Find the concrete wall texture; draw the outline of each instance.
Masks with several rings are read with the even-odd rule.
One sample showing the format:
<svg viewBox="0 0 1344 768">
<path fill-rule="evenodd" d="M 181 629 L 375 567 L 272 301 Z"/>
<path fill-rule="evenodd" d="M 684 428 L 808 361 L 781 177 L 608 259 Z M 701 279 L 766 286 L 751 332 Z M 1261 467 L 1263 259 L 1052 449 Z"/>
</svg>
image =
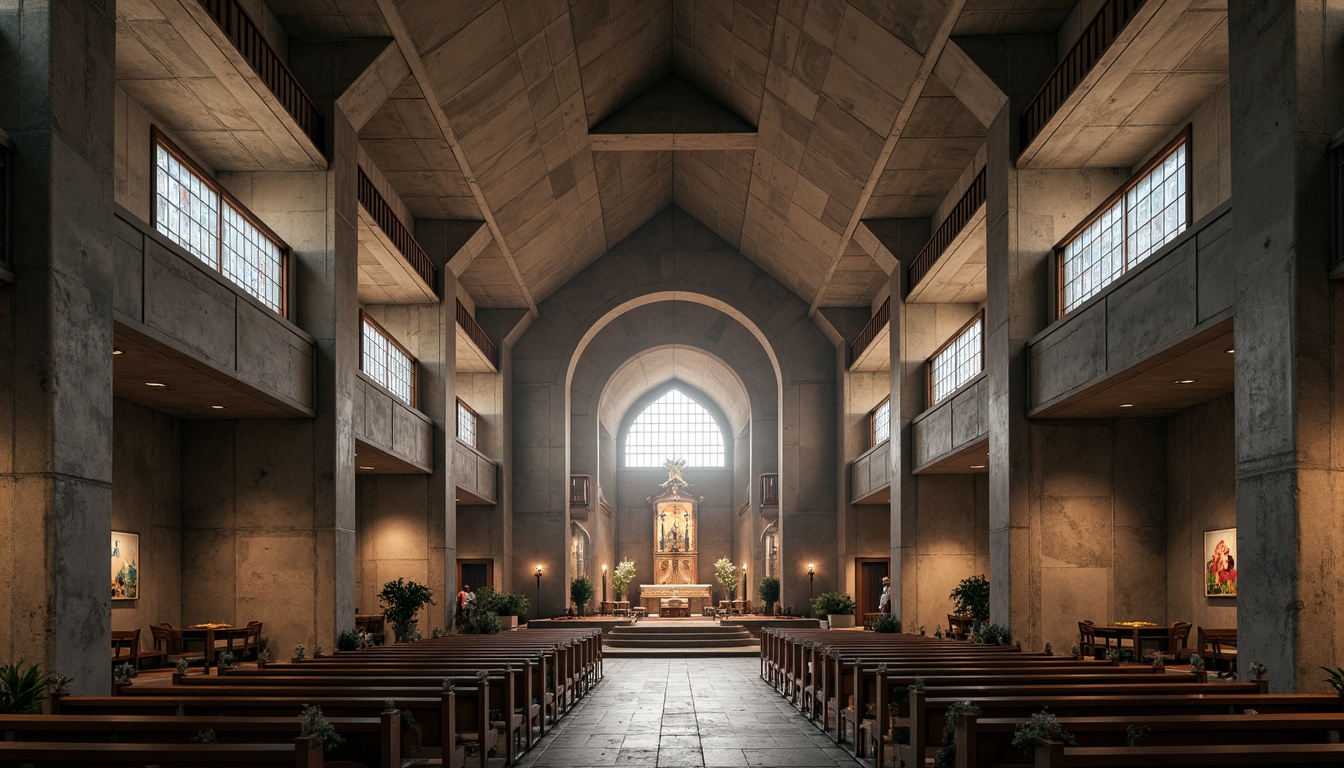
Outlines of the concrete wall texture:
<svg viewBox="0 0 1344 768">
<path fill-rule="evenodd" d="M 1122 167 L 1052 167 L 1048 152 L 1019 160 L 1021 110 L 1101 3 L 1080 1 L 1055 36 L 971 37 L 955 43 L 997 110 L 970 104 L 986 134 L 954 190 L 986 166 L 985 300 L 978 304 L 905 303 L 904 270 L 937 223 L 921 215 L 866 228 L 891 271 L 871 307 L 892 296 L 888 370 L 845 371 L 845 346 L 870 315 L 867 294 L 846 308 L 802 297 L 676 204 L 666 206 L 534 307 L 471 294 L 450 267 L 464 223 L 411 216 L 423 198 L 395 196 L 405 170 L 368 168 L 441 271 L 440 303 L 360 307 L 355 177 L 361 128 L 408 71 L 347 98 L 349 87 L 387 43 L 291 41 L 263 0 L 245 0 L 324 112 L 326 163 L 261 170 L 202 166 L 292 247 L 293 309 L 281 320 L 147 230 L 152 210 L 151 101 L 117 84 L 115 3 L 0 3 L 0 125 L 16 146 L 14 186 L 21 189 L 0 294 L 0 648 L 76 678 L 78 692 L 106 692 L 109 629 L 172 623 L 264 621 L 272 645 L 331 644 L 358 611 L 376 611 L 380 584 L 401 576 L 430 584 L 439 598 L 421 626 L 444 626 L 461 558 L 491 561 L 495 587 L 526 593 L 546 616 L 567 606 L 574 522 L 589 542 L 587 576 L 628 557 L 651 580 L 651 510 L 663 470 L 624 468 L 619 452 L 632 403 L 680 380 L 727 424 L 728 466 L 686 472 L 702 506 L 699 581 L 712 582 L 715 558 L 748 564 L 750 595 L 769 568 L 761 535 L 777 523 L 783 603 L 805 611 L 808 562 L 817 564 L 815 592 L 855 589 L 855 559 L 890 557 L 896 606 L 908 629 L 945 625 L 949 591 L 963 577 L 987 572 L 993 584 L 992 614 L 1029 647 L 1073 645 L 1078 621 L 1149 620 L 1241 629 L 1240 653 L 1270 666 L 1274 690 L 1319 690 L 1317 666 L 1334 666 L 1344 631 L 1337 599 L 1343 459 L 1332 433 L 1344 418 L 1344 291 L 1330 277 L 1329 145 L 1344 125 L 1339 9 L 1318 0 L 1229 2 L 1229 70 L 1179 107 L 1191 132 L 1191 229 L 1061 321 L 1053 305 L 1054 246 L 1172 138 L 1172 125 L 1130 133 Z M 113 331 L 153 336 L 188 363 L 262 394 L 295 418 L 180 419 L 113 397 Z M 1106 387 L 1200 334 L 1236 329 L 1233 385 L 1209 401 L 1154 418 L 1045 418 L 1052 407 Z M 410 410 L 359 378 L 359 310 L 363 307 L 419 358 L 420 401 Z M 974 314 L 985 312 L 984 373 L 952 401 L 928 403 L 926 359 Z M 1242 587 L 1235 601 L 1204 598 L 1202 533 L 1237 527 Z M 143 598 L 111 605 L 104 562 L 109 529 L 141 534 Z M 456 297 L 500 345 L 499 372 L 457 372 Z M 987 437 L 987 473 L 917 473 Z M 402 455 L 415 472 L 360 473 L 356 441 Z M 594 504 L 573 517 L 566 498 L 571 473 L 595 476 Z M 479 414 L 476 452 L 455 443 L 457 397 Z M 870 446 L 868 411 L 891 395 L 892 440 Z M 761 474 L 779 474 L 780 506 L 761 508 Z M 171 137 L 187 153 L 214 153 L 186 129 Z M 696 356 L 696 375 L 666 364 L 670 350 Z"/>
</svg>

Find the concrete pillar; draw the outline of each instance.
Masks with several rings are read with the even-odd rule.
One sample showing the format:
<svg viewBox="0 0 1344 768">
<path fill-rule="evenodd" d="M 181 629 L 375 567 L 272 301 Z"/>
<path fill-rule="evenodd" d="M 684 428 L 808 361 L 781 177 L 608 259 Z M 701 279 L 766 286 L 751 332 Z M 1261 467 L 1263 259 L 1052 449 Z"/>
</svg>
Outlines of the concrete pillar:
<svg viewBox="0 0 1344 768">
<path fill-rule="evenodd" d="M 1342 123 L 1338 93 L 1344 11 L 1338 2 L 1251 0 L 1229 4 L 1232 188 L 1235 194 L 1233 239 L 1236 249 L 1236 497 L 1239 559 L 1239 650 L 1244 670 L 1254 661 L 1268 666 L 1272 691 L 1324 691 L 1318 666 L 1336 667 L 1342 634 L 1335 610 L 1339 581 L 1334 567 L 1342 541 L 1338 525 L 1342 505 L 1336 488 L 1342 461 L 1332 436 L 1338 398 L 1340 287 L 1327 278 L 1332 218 L 1326 148 Z"/>
<path fill-rule="evenodd" d="M 458 244 L 445 237 L 444 221 L 420 221 L 416 228 L 417 239 L 440 270 L 443 283 L 442 298 L 438 304 L 369 306 L 364 309 L 418 360 L 418 409 L 433 421 L 433 474 L 367 475 L 360 478 L 360 525 L 375 525 L 378 517 L 404 517 L 410 531 L 425 531 L 427 560 L 423 575 L 411 552 L 403 558 L 384 559 L 380 550 L 377 562 L 364 555 L 365 581 L 376 595 L 385 581 L 401 576 L 426 583 L 434 591 L 436 604 L 427 608 L 419 629 L 427 636 L 431 627 L 448 628 L 457 591 L 457 509 L 454 478 L 456 435 L 456 277 L 445 266 Z M 376 611 L 379 607 L 372 601 L 366 610 Z"/>
<path fill-rule="evenodd" d="M 0 6 L 0 123 L 15 142 L 12 285 L 0 285 L 0 564 L 0 645 L 7 661 L 25 660 L 76 679 L 73 688 L 78 693 L 107 693 L 110 676 L 107 653 L 110 641 L 109 572 L 112 460 L 112 337 L 113 121 L 115 38 L 114 2 L 10 3 Z"/>
<path fill-rule="evenodd" d="M 1003 38 L 990 41 L 964 41 L 964 49 L 1009 98 L 987 131 L 987 286 L 985 366 L 989 392 L 989 556 L 991 591 L 991 621 L 1010 627 L 1014 637 L 1032 649 L 1068 638 L 1046 633 L 1046 624 L 1056 627 L 1058 617 L 1073 611 L 1073 598 L 1084 591 L 1092 596 L 1112 594 L 1113 547 L 1095 543 L 1079 551 L 1061 538 L 1071 529 L 1081 527 L 1070 515 L 1083 515 L 1086 530 L 1110 530 L 1102 515 L 1111 509 L 1098 499 L 1111 493 L 1110 484 L 1089 485 L 1082 491 L 1062 480 L 1058 484 L 1059 504 L 1053 499 L 1047 469 L 1085 464 L 1085 460 L 1059 448 L 1059 441 L 1040 439 L 1027 415 L 1031 406 L 1028 341 L 1054 319 L 1047 289 L 1054 245 L 1128 177 L 1128 171 L 1108 169 L 1021 169 L 1017 168 L 1019 115 L 1055 63 L 1053 41 L 1047 38 Z M 1094 598 L 1078 609 L 1101 613 Z M 1066 555 L 1062 560 L 1050 556 L 1048 570 L 1044 550 Z M 1111 459 L 1108 441 L 1098 461 Z"/>
</svg>

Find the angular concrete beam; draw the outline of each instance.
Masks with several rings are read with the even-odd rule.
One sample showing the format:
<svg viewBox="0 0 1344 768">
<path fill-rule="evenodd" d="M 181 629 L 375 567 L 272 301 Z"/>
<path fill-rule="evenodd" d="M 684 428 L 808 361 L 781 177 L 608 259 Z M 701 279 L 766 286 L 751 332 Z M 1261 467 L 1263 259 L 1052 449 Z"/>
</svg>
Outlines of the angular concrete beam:
<svg viewBox="0 0 1344 768">
<path fill-rule="evenodd" d="M 669 74 L 610 116 L 598 123 L 589 133 L 592 151 L 755 150 L 757 137 L 756 128 L 712 97 L 675 74 Z"/>
<path fill-rule="evenodd" d="M 410 68 L 395 41 L 388 40 L 386 48 L 361 73 L 337 100 L 338 105 L 344 112 L 355 130 L 359 131 L 391 96 L 394 91 L 410 74 Z"/>
<path fill-rule="evenodd" d="M 861 218 L 875 192 L 877 186 L 913 112 L 926 83 L 932 75 L 935 66 L 950 38 L 954 26 L 967 0 L 949 0 L 938 27 L 931 38 L 916 75 L 905 97 L 871 173 L 855 206 L 849 222 L 831 258 L 823 278 L 811 302 L 809 314 L 815 314 L 824 298 L 845 251 L 859 226 Z"/>
<path fill-rule="evenodd" d="M 694 151 L 717 150 L 755 150 L 757 143 L 757 132 L 739 133 L 653 133 L 589 134 L 591 151 L 672 151 L 681 150 Z"/>
<path fill-rule="evenodd" d="M 994 81 L 953 41 L 948 41 L 934 69 L 934 74 L 978 120 L 983 125 L 988 127 L 1008 98 Z"/>
</svg>

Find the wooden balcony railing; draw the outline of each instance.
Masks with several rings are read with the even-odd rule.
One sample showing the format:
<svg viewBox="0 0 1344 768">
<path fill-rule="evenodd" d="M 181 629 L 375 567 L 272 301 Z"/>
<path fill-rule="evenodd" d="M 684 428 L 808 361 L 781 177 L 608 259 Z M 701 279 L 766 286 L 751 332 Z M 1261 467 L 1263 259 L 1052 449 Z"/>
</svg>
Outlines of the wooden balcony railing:
<svg viewBox="0 0 1344 768">
<path fill-rule="evenodd" d="M 11 233 L 12 181 L 13 147 L 4 133 L 0 131 L 0 264 L 12 263 L 10 248 Z"/>
<path fill-rule="evenodd" d="M 265 39 L 257 25 L 242 7 L 238 0 L 199 0 L 200 4 L 227 36 L 316 147 L 322 151 L 324 142 L 323 116 L 286 64 Z"/>
<path fill-rule="evenodd" d="M 361 168 L 358 173 L 358 201 L 375 220 L 380 228 L 410 265 L 435 294 L 439 295 L 436 267 L 431 260 Z"/>
<path fill-rule="evenodd" d="M 591 504 L 591 492 L 592 480 L 591 475 L 583 474 L 572 474 L 570 478 L 569 507 L 588 508 Z"/>
<path fill-rule="evenodd" d="M 777 473 L 764 473 L 760 475 L 760 502 L 762 507 L 779 507 L 779 478 Z"/>
<path fill-rule="evenodd" d="M 459 299 L 456 306 L 456 321 L 466 331 L 468 336 L 489 361 L 497 371 L 499 367 L 499 355 L 497 347 Z"/>
<path fill-rule="evenodd" d="M 890 322 L 890 298 L 888 298 L 859 333 L 851 344 L 848 351 L 848 365 L 853 366 L 880 332 Z"/>
<path fill-rule="evenodd" d="M 1096 64 L 1143 4 L 1145 0 L 1108 0 L 1086 28 L 1078 41 L 1058 64 L 1020 116 L 1021 148 L 1029 146 L 1054 114 Z"/>
<path fill-rule="evenodd" d="M 908 269 L 906 289 L 907 295 L 930 271 L 986 200 L 986 187 L 985 170 L 982 169 L 957 203 L 923 247 Z"/>
</svg>

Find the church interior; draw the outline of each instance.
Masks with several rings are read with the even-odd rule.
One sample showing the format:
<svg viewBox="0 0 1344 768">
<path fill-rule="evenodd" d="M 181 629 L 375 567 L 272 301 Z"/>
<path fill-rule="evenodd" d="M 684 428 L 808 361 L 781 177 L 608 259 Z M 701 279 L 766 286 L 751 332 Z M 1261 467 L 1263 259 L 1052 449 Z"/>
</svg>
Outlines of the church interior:
<svg viewBox="0 0 1344 768">
<path fill-rule="evenodd" d="M 1344 386 L 1344 4 L 1323 0 L 0 0 L 0 665 L 23 661 L 73 679 L 45 707 L 152 685 L 121 669 L 122 650 L 163 685 L 232 677 L 220 653 L 297 672 L 355 641 L 392 676 L 408 658 L 435 667 L 432 700 L 458 675 L 456 712 L 484 707 L 491 660 L 520 653 L 518 725 L 455 736 L 469 764 L 606 765 L 572 743 L 593 711 L 638 697 L 637 673 L 706 698 L 693 665 L 712 664 L 831 739 L 817 764 L 924 765 L 917 715 L 903 744 L 889 726 L 906 708 L 979 695 L 944 665 L 999 670 L 1066 702 L 1056 663 L 1166 695 L 1285 696 L 1244 705 L 1263 713 L 1323 712 L 1319 731 L 1181 732 L 1185 744 L 1279 744 L 1236 752 L 1250 766 L 1292 748 L 1338 765 L 1339 702 L 1344 624 L 1336 565 L 1344 548 L 1344 447 L 1332 438 Z M 657 627 L 684 617 L 686 626 L 734 627 L 753 661 L 651 655 L 602 651 L 610 627 Z M 782 765 L 704 733 L 687 765 Z M 514 606 L 495 647 L 464 631 L 475 600 Z M 441 739 L 444 764 L 461 764 L 428 703 L 423 740 Z M 386 611 L 406 584 L 429 589 L 404 617 Z"/>
</svg>

